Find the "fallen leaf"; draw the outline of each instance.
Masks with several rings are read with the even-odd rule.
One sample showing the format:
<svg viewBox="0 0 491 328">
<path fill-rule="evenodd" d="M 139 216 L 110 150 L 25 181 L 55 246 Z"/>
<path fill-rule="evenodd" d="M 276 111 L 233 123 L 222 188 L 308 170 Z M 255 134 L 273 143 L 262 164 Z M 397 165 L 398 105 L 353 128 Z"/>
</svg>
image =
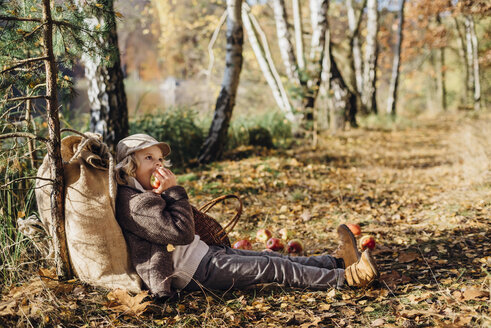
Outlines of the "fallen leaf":
<svg viewBox="0 0 491 328">
<path fill-rule="evenodd" d="M 375 320 L 371 323 L 372 328 L 373 327 L 379 327 L 384 325 L 385 324 L 385 320 L 382 318 L 380 318 Z"/>
<path fill-rule="evenodd" d="M 408 263 L 413 261 L 419 258 L 419 253 L 415 252 L 408 252 L 404 253 L 401 253 L 398 258 L 398 262 L 401 263 Z"/>
<path fill-rule="evenodd" d="M 144 291 L 134 296 L 129 295 L 127 291 L 119 289 L 116 289 L 108 293 L 107 297 L 110 302 L 106 303 L 105 306 L 110 310 L 116 312 L 121 312 L 126 314 L 138 316 L 145 312 L 147 308 L 152 302 L 148 301 L 146 302 L 142 302 L 148 295 L 148 291 Z"/>
<path fill-rule="evenodd" d="M 469 288 L 465 290 L 464 289 L 462 296 L 464 301 L 465 300 L 473 300 L 483 298 L 488 298 L 489 296 L 489 292 L 487 291 L 480 290 L 476 288 Z"/>
</svg>

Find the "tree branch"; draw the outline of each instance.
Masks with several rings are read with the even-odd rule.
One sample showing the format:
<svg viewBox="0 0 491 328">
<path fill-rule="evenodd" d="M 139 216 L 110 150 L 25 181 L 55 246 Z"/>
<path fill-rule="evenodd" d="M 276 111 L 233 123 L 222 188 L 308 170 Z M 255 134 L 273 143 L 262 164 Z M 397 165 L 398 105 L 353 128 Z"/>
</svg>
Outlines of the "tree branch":
<svg viewBox="0 0 491 328">
<path fill-rule="evenodd" d="M 14 69 L 18 67 L 29 63 L 34 62 L 40 61 L 48 59 L 48 57 L 42 56 L 44 57 L 39 57 L 31 58 L 19 61 L 12 66 L 0 72 L 0 74 L 2 74 L 9 71 Z"/>
<path fill-rule="evenodd" d="M 11 21 L 29 21 L 38 22 L 42 22 L 42 19 L 40 18 L 19 17 L 5 16 L 0 16 L 0 20 Z"/>
<path fill-rule="evenodd" d="M 33 179 L 40 180 L 48 181 L 53 182 L 54 180 L 52 179 L 40 177 L 38 177 L 34 176 L 36 177 L 23 177 L 17 178 L 4 184 L 0 186 L 0 189 L 2 189 L 8 186 L 13 183 L 20 181 Z"/>
<path fill-rule="evenodd" d="M 45 95 L 40 95 L 38 96 L 29 96 L 23 97 L 9 98 L 4 101 L 10 102 L 15 101 L 22 101 L 36 99 L 47 99 L 47 96 Z"/>
<path fill-rule="evenodd" d="M 21 137 L 28 138 L 40 141 L 45 143 L 48 141 L 47 139 L 36 135 L 31 133 L 25 132 L 16 132 L 12 133 L 0 134 L 0 141 L 1 139 L 14 138 Z"/>
</svg>

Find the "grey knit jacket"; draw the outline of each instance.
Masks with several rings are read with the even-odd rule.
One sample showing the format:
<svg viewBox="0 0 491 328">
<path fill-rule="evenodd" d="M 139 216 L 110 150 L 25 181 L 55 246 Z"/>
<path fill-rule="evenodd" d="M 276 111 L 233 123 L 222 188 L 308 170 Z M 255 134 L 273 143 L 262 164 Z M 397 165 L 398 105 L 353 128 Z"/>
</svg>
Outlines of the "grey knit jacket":
<svg viewBox="0 0 491 328">
<path fill-rule="evenodd" d="M 129 248 L 131 260 L 138 274 L 152 295 L 158 297 L 167 297 L 173 294 L 171 287 L 171 276 L 173 272 L 172 254 L 167 251 L 167 245 L 185 245 L 192 242 L 195 234 L 193 213 L 185 189 L 180 186 L 171 187 L 159 195 L 152 192 L 143 192 L 128 186 L 119 185 L 116 204 L 116 215 Z"/>
</svg>

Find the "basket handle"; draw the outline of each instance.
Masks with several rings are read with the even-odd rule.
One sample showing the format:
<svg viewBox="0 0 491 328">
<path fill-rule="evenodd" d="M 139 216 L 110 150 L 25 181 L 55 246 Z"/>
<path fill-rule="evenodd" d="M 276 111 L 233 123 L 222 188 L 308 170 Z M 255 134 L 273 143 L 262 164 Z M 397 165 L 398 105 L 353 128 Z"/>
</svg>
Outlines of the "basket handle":
<svg viewBox="0 0 491 328">
<path fill-rule="evenodd" d="M 213 207 L 217 204 L 224 201 L 226 199 L 234 198 L 237 199 L 239 205 L 237 208 L 237 212 L 236 214 L 231 220 L 223 229 L 227 234 L 231 232 L 237 223 L 242 213 L 243 209 L 243 202 L 238 196 L 230 194 L 228 195 L 224 195 L 213 199 L 199 208 L 199 211 L 206 213 Z"/>
</svg>

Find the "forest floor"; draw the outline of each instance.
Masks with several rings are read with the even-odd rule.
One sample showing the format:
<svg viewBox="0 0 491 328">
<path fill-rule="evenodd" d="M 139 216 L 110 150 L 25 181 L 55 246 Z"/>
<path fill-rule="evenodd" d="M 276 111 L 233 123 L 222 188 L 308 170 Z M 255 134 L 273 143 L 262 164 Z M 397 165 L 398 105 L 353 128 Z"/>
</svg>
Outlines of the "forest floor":
<svg viewBox="0 0 491 328">
<path fill-rule="evenodd" d="M 368 127 L 347 131 L 335 136 L 320 136 L 317 148 L 298 146 L 288 150 L 239 149 L 227 155 L 227 159 L 202 169 L 193 169 L 179 176 L 180 183 L 188 190 L 193 203 L 202 204 L 215 196 L 230 193 L 239 194 L 243 198 L 245 210 L 239 223 L 230 235 L 232 241 L 248 237 L 253 240 L 258 228 L 269 228 L 276 236 L 281 228 L 286 228 L 305 243 L 306 255 L 330 253 L 337 247 L 336 227 L 341 223 L 359 223 L 364 233 L 376 237 L 377 246 L 373 253 L 381 272 L 381 280 L 367 288 L 313 291 L 288 288 L 276 284 L 262 285 L 244 290 L 208 291 L 181 294 L 163 304 L 155 304 L 143 294 L 132 296 L 117 291 L 109 292 L 74 281 L 62 283 L 35 274 L 22 285 L 6 290 L 0 302 L 0 326 L 26 326 L 88 327 L 111 326 L 138 327 L 170 326 L 175 327 L 427 327 L 489 327 L 491 323 L 490 311 L 491 241 L 491 116 L 483 114 L 478 118 L 460 114 L 435 119 L 415 120 L 405 126 Z M 225 223 L 235 206 L 231 203 L 213 213 Z M 262 250 L 265 246 L 254 241 L 254 249 Z M 41 270 L 40 275 L 49 276 L 49 271 Z"/>
</svg>

